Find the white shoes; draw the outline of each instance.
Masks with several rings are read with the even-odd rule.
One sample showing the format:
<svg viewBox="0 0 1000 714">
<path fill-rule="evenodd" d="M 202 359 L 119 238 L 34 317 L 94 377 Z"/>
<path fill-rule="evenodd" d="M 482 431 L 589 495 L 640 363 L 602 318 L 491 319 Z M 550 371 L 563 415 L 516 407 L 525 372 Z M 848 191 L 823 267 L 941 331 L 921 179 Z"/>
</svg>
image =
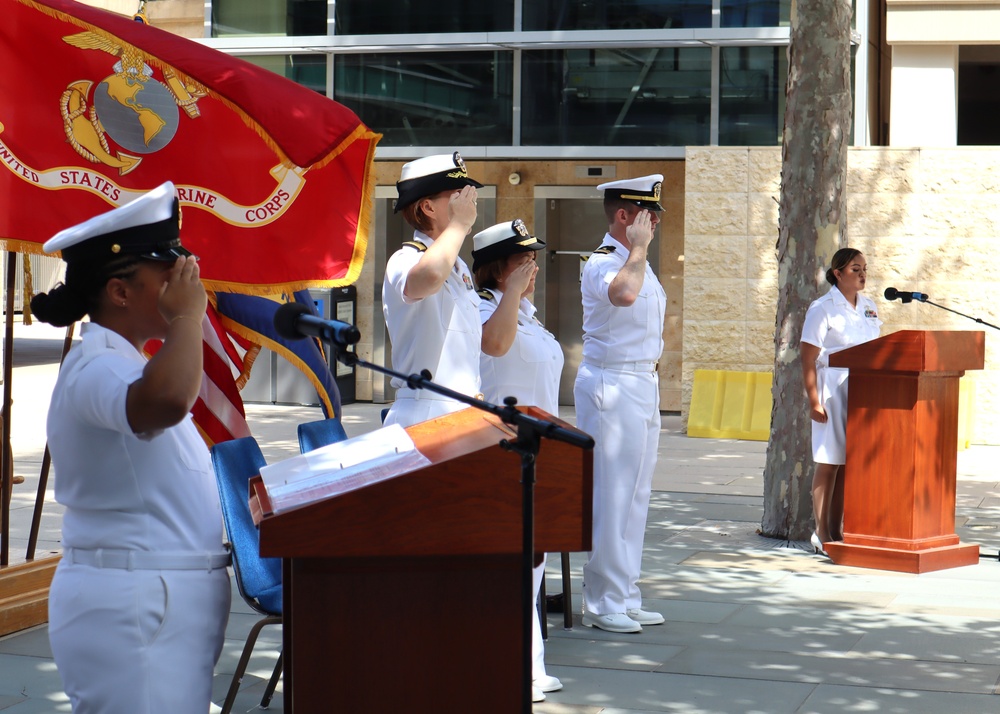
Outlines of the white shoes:
<svg viewBox="0 0 1000 714">
<path fill-rule="evenodd" d="M 604 615 L 595 615 L 586 611 L 583 616 L 583 625 L 590 627 L 596 627 L 605 631 L 623 633 L 637 633 L 642 631 L 642 627 L 640 623 L 632 619 L 624 613 L 620 613 Z"/>
<path fill-rule="evenodd" d="M 666 621 L 662 614 L 650 611 L 645 611 L 641 609 L 631 609 L 626 611 L 626 615 L 632 620 L 642 625 L 655 625 L 662 624 Z"/>
<path fill-rule="evenodd" d="M 823 546 L 824 545 L 818 535 L 814 530 L 810 538 L 810 543 L 814 550 L 816 554 L 818 554 L 829 557 Z"/>
<path fill-rule="evenodd" d="M 545 701 L 546 697 L 542 690 L 538 687 L 533 685 L 532 688 L 532 702 L 540 702 Z"/>
<path fill-rule="evenodd" d="M 553 692 L 561 690 L 563 686 L 561 682 L 558 678 L 548 675 L 544 675 L 533 680 L 533 688 L 537 689 L 544 693 Z"/>
</svg>

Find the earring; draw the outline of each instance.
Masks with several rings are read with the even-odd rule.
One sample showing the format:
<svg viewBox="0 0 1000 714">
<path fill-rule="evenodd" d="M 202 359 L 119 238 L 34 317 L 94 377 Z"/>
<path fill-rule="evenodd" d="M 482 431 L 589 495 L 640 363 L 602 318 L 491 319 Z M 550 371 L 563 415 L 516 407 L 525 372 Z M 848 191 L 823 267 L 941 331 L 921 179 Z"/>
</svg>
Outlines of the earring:
<svg viewBox="0 0 1000 714">
<path fill-rule="evenodd" d="M 127 304 L 126 301 L 123 300 L 121 304 L 122 304 L 123 307 L 126 307 Z"/>
</svg>

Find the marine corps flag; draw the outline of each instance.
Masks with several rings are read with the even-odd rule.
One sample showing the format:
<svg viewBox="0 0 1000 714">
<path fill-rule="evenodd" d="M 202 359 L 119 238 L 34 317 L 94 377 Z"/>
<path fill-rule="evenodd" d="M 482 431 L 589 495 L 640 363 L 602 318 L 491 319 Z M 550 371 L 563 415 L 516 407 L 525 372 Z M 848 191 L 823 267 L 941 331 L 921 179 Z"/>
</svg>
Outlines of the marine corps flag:
<svg viewBox="0 0 1000 714">
<path fill-rule="evenodd" d="M 199 44 L 133 20 L 68 0 L 0 0 L 0 243 L 6 249 L 40 253 L 42 243 L 58 231 L 128 201 L 168 179 L 177 185 L 182 211 L 184 244 L 200 257 L 202 276 L 209 288 L 259 294 L 348 285 L 358 279 L 366 246 L 373 186 L 372 158 L 378 138 L 349 109 L 283 77 Z"/>
</svg>

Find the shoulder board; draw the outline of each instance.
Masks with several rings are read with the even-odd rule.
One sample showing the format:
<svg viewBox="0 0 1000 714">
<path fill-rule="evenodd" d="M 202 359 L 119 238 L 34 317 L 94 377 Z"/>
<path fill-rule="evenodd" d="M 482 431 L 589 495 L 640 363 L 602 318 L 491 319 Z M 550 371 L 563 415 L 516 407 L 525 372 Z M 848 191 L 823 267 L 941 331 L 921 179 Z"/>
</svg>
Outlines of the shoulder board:
<svg viewBox="0 0 1000 714">
<path fill-rule="evenodd" d="M 422 243 L 418 241 L 407 241 L 402 244 L 405 247 L 409 247 L 414 248 L 420 252 L 426 251 L 427 247 Z"/>
<path fill-rule="evenodd" d="M 601 247 L 594 251 L 594 254 L 610 254 L 615 252 L 616 246 L 609 245 L 601 246 Z"/>
<path fill-rule="evenodd" d="M 496 300 L 494 295 L 489 289 L 485 289 L 478 290 L 477 293 L 482 300 Z"/>
</svg>

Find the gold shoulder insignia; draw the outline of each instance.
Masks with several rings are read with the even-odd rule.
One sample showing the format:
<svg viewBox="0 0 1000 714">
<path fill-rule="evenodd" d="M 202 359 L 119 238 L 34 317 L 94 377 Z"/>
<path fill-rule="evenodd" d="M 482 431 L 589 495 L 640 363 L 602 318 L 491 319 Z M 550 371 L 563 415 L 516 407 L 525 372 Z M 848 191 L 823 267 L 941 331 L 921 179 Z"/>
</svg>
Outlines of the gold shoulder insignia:
<svg viewBox="0 0 1000 714">
<path fill-rule="evenodd" d="M 403 243 L 403 247 L 410 247 L 422 252 L 426 251 L 427 247 L 422 243 L 418 241 L 407 241 Z"/>
<path fill-rule="evenodd" d="M 484 288 L 477 291 L 477 295 L 484 300 L 495 300 L 494 294 L 488 289 Z"/>
<path fill-rule="evenodd" d="M 594 254 L 610 254 L 615 252 L 616 246 L 609 245 L 601 246 L 601 247 L 594 251 Z"/>
</svg>

